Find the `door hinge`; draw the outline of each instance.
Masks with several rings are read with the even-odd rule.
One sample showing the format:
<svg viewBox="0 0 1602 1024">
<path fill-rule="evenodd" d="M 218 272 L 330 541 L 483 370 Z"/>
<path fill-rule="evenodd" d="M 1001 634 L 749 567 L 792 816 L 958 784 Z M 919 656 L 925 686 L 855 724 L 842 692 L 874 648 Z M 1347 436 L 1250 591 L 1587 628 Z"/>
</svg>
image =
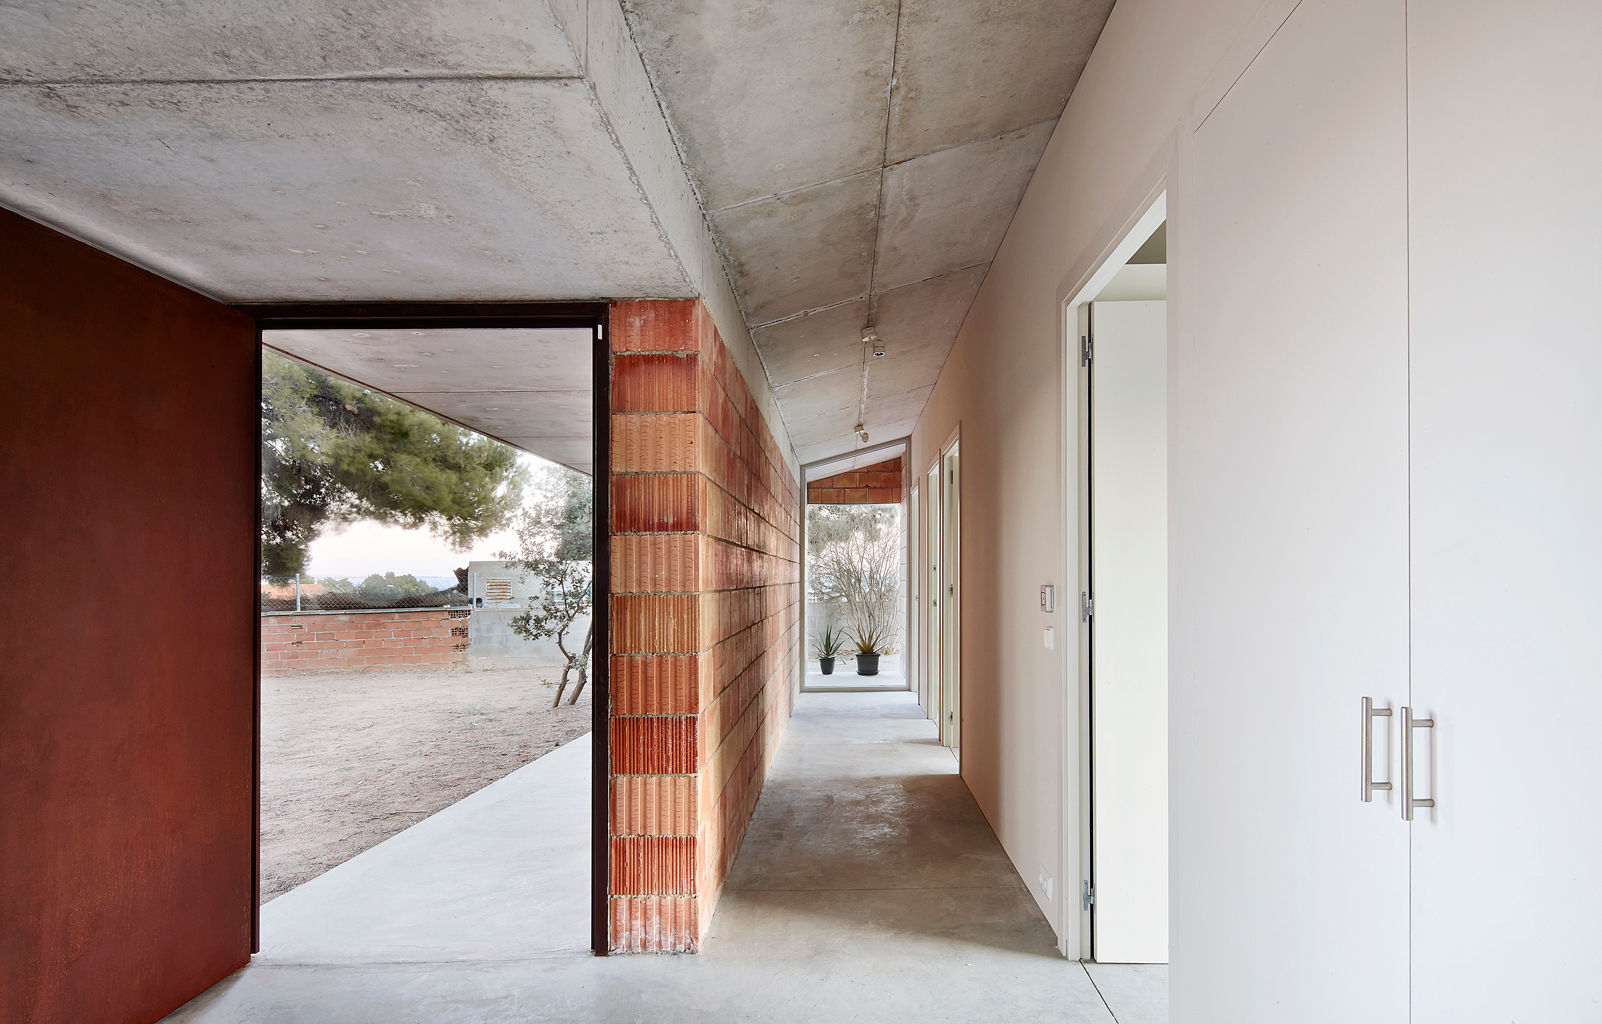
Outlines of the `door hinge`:
<svg viewBox="0 0 1602 1024">
<path fill-rule="evenodd" d="M 1093 614 L 1093 599 L 1086 593 L 1082 591 L 1081 598 L 1081 618 L 1082 622 L 1089 622 Z"/>
<path fill-rule="evenodd" d="M 1088 333 L 1081 336 L 1081 366 L 1086 367 L 1090 365 L 1093 357 L 1093 343 L 1090 335 Z"/>
<path fill-rule="evenodd" d="M 1095 899 L 1094 894 L 1094 890 L 1091 884 L 1088 880 L 1082 880 L 1082 910 L 1090 910 L 1094 904 Z"/>
</svg>

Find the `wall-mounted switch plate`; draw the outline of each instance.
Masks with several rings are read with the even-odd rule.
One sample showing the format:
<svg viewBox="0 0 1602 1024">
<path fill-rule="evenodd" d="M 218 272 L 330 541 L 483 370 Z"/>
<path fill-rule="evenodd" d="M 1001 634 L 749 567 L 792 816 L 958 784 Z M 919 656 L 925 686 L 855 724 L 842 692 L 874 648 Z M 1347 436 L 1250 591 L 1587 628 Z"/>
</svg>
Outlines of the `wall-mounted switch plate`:
<svg viewBox="0 0 1602 1024">
<path fill-rule="evenodd" d="M 1050 626 L 1044 627 L 1044 647 L 1048 650 L 1055 650 L 1055 645 L 1054 628 Z"/>
<path fill-rule="evenodd" d="M 1048 903 L 1053 902 L 1053 878 L 1044 868 L 1040 868 L 1038 875 L 1038 883 L 1043 896 Z"/>
<path fill-rule="evenodd" d="M 1043 585 L 1040 589 L 1040 607 L 1042 612 L 1051 613 L 1055 611 L 1055 590 L 1054 585 Z"/>
</svg>

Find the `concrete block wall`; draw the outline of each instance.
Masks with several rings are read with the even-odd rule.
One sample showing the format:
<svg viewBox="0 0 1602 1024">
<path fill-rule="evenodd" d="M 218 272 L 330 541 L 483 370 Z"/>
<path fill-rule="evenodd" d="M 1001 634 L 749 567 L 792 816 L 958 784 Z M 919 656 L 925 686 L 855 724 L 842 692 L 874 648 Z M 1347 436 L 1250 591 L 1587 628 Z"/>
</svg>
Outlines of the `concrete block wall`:
<svg viewBox="0 0 1602 1024">
<path fill-rule="evenodd" d="M 807 488 L 807 503 L 812 504 L 899 504 L 903 499 L 904 476 L 902 458 L 898 457 L 880 463 L 809 482 Z"/>
<path fill-rule="evenodd" d="M 395 609 L 376 611 L 273 614 L 262 615 L 260 653 L 263 676 L 339 670 L 425 668 L 442 667 L 463 662 L 468 647 L 468 609 Z"/>
<path fill-rule="evenodd" d="M 698 951 L 724 878 L 742 839 L 793 704 L 800 642 L 800 491 L 769 428 L 700 300 L 620 302 L 612 310 L 611 526 L 612 564 L 611 632 L 610 943 L 615 951 Z"/>
</svg>

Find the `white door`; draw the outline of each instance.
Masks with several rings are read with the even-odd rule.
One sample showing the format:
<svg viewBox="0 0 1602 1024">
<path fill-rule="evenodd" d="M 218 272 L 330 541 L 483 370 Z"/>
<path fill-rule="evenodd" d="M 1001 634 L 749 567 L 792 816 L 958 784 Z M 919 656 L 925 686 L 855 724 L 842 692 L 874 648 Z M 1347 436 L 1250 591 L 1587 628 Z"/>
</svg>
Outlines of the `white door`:
<svg viewBox="0 0 1602 1024">
<path fill-rule="evenodd" d="M 961 483 L 959 449 L 955 443 L 946 450 L 944 458 L 941 579 L 942 585 L 941 666 L 943 722 L 941 733 L 944 743 L 960 754 L 961 738 L 961 637 L 960 487 Z"/>
<path fill-rule="evenodd" d="M 910 490 L 908 506 L 908 555 L 910 595 L 907 637 L 905 646 L 907 679 L 910 686 L 915 689 L 921 706 L 927 707 L 927 692 L 925 680 L 919 670 L 919 654 L 922 582 L 921 559 L 919 548 L 921 529 L 919 496 L 920 488 L 915 484 Z M 902 458 L 910 459 L 910 451 Z"/>
<path fill-rule="evenodd" d="M 1408 838 L 1386 793 L 1367 805 L 1358 799 L 1359 712 L 1363 695 L 1400 707 L 1408 693 L 1408 527 L 1406 65 L 1402 0 L 1303 0 L 1192 136 L 1170 195 L 1170 239 L 1176 246 L 1175 423 L 1170 433 L 1173 603 L 1170 625 L 1171 1007 L 1174 1021 L 1240 1024 L 1401 1024 L 1408 1014 Z"/>
<path fill-rule="evenodd" d="M 940 483 L 941 473 L 938 457 L 927 476 L 928 485 L 925 499 L 928 515 L 928 528 L 925 540 L 926 625 L 925 650 L 925 671 L 928 681 L 927 716 L 938 724 L 944 721 L 940 680 L 941 613 L 944 603 L 941 599 L 941 524 L 940 520 L 941 492 Z"/>
<path fill-rule="evenodd" d="M 1167 303 L 1160 301 L 1094 303 L 1091 310 L 1095 353 L 1090 372 L 1091 460 L 1091 580 L 1095 606 L 1091 619 L 1092 807 L 1093 957 L 1102 963 L 1162 963 L 1168 960 L 1167 639 Z"/>
<path fill-rule="evenodd" d="M 1602 59 L 1602 6 L 1591 0 L 1411 0 L 1409 14 L 1412 202 L 1413 704 L 1438 725 L 1418 735 L 1418 791 L 1437 800 L 1412 825 L 1413 1022 L 1602 1022 L 1602 460 Z"/>
</svg>

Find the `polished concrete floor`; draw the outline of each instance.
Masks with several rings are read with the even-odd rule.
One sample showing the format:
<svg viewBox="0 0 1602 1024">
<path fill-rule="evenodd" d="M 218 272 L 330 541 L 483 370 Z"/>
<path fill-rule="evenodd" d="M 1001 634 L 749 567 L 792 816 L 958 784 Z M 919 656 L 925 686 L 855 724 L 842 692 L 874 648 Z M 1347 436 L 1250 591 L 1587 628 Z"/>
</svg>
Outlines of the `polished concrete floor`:
<svg viewBox="0 0 1602 1024">
<path fill-rule="evenodd" d="M 558 852 L 561 830 L 588 824 L 583 813 L 537 808 L 550 785 L 583 791 L 584 782 L 547 757 L 457 805 L 437 835 L 411 836 L 430 819 L 263 908 L 264 954 L 169 1018 L 181 1022 L 450 1022 L 963 1021 L 1047 1020 L 1091 1024 L 1164 1024 L 1167 980 L 1163 968 L 1081 965 L 1058 957 L 1054 937 L 955 771 L 956 763 L 908 693 L 803 694 L 699 956 L 592 957 L 575 950 L 566 935 L 578 920 L 567 900 L 588 882 L 583 851 Z M 347 875 L 275 911 L 280 903 L 343 871 Z M 541 888 L 566 910 L 541 912 Z M 450 832 L 470 833 L 474 841 L 449 843 Z"/>
</svg>

